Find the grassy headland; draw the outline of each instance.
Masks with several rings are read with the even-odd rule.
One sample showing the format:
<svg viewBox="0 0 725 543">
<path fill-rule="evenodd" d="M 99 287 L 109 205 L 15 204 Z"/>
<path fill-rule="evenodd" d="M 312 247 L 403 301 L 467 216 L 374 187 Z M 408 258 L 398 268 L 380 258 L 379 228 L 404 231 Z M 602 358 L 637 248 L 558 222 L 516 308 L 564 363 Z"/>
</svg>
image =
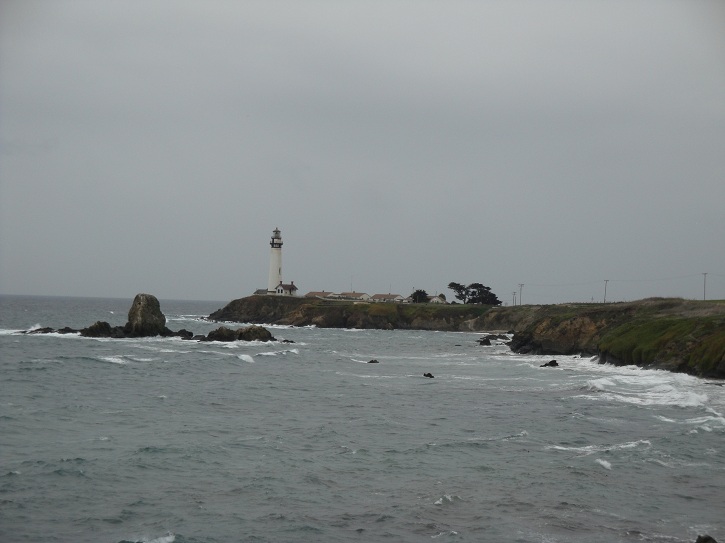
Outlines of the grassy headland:
<svg viewBox="0 0 725 543">
<path fill-rule="evenodd" d="M 320 327 L 378 329 L 412 329 L 454 331 L 512 331 L 515 335 L 510 348 L 519 353 L 598 355 L 603 362 L 654 367 L 709 377 L 725 378 L 725 301 L 695 301 L 657 298 L 625 303 L 534 305 L 503 307 L 464 305 L 361 303 L 275 296 L 252 296 L 233 301 L 209 316 L 211 320 L 266 324 L 315 325 Z"/>
</svg>

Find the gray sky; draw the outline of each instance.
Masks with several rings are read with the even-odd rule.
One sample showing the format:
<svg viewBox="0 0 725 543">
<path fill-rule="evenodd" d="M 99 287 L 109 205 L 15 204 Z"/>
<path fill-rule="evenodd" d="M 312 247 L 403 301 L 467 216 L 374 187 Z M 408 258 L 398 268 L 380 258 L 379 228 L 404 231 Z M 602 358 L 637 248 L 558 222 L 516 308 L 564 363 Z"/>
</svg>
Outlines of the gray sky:
<svg viewBox="0 0 725 543">
<path fill-rule="evenodd" d="M 284 280 L 294 280 L 303 293 L 314 290 L 411 293 L 415 287 L 452 296 L 446 284 L 482 282 L 509 305 L 521 282 L 524 303 L 602 300 L 606 283 L 608 302 L 666 295 L 701 299 L 707 271 L 707 298 L 725 298 L 725 4 L 719 1 L 332 1 L 3 1 L 0 5 L 0 293 L 131 297 L 145 291 L 162 298 L 232 300 L 266 286 L 271 230 L 282 229 Z"/>
</svg>

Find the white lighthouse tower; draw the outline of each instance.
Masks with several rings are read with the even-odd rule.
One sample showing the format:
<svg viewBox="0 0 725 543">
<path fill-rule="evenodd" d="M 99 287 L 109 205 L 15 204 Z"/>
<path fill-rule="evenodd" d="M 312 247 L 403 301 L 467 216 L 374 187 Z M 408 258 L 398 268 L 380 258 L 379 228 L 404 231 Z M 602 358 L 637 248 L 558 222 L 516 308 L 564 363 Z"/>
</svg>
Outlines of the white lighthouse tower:
<svg viewBox="0 0 725 543">
<path fill-rule="evenodd" d="M 271 249 L 267 293 L 272 295 L 277 293 L 277 289 L 282 281 L 282 247 L 283 243 L 281 237 L 280 229 L 275 228 L 270 243 Z"/>
</svg>

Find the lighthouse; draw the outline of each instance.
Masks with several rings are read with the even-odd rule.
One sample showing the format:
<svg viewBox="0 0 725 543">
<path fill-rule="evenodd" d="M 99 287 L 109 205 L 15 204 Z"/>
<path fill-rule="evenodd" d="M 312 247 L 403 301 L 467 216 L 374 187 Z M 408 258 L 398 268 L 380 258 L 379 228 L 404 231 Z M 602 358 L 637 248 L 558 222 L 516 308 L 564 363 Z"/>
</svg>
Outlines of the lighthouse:
<svg viewBox="0 0 725 543">
<path fill-rule="evenodd" d="M 280 229 L 275 228 L 273 232 L 270 244 L 271 249 L 267 293 L 273 295 L 277 293 L 277 289 L 282 281 L 282 247 L 283 243 L 281 237 Z"/>
</svg>

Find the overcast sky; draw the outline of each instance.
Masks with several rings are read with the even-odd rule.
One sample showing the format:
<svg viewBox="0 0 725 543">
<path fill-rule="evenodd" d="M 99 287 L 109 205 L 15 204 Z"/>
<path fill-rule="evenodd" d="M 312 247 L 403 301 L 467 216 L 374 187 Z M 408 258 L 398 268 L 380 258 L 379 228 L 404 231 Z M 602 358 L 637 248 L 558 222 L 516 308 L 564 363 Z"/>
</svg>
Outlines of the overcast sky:
<svg viewBox="0 0 725 543">
<path fill-rule="evenodd" d="M 272 229 L 282 229 L 284 280 L 296 283 L 303 294 L 311 290 L 411 293 L 415 287 L 453 297 L 447 283 L 484 283 L 508 305 L 520 287 L 524 304 L 600 300 L 614 301 L 659 296 L 697 298 L 725 298 L 725 3 L 718 1 L 629 0 L 625 1 L 302 1 L 54 1 L 4 0 L 0 5 L 0 293 L 122 297 L 146 291 L 160 298 L 232 300 L 266 287 Z"/>
</svg>

